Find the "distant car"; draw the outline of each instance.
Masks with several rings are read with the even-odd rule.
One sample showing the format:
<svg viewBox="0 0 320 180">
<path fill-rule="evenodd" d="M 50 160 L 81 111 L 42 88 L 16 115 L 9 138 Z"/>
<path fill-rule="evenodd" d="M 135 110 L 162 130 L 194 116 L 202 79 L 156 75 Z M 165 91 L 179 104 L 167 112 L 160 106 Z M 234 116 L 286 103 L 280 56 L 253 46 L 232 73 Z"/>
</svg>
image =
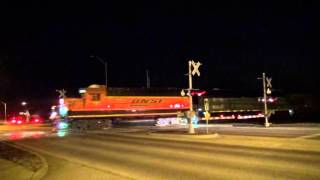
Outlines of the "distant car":
<svg viewBox="0 0 320 180">
<path fill-rule="evenodd" d="M 44 122 L 43 121 L 42 117 L 39 115 L 38 115 L 34 114 L 36 115 L 32 115 L 31 114 L 30 123 L 37 124 Z"/>
<path fill-rule="evenodd" d="M 9 124 L 13 124 L 18 125 L 27 123 L 26 122 L 26 117 L 22 115 L 14 115 L 10 116 L 8 120 L 9 120 L 8 122 Z"/>
</svg>

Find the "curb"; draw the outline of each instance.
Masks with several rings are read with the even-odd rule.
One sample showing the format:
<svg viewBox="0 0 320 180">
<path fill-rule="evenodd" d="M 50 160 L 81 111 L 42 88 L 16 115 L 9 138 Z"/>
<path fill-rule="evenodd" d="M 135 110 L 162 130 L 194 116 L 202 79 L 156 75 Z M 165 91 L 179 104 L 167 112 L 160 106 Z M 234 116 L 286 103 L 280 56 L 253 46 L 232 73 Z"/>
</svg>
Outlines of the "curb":
<svg viewBox="0 0 320 180">
<path fill-rule="evenodd" d="M 39 180 L 43 178 L 47 173 L 48 169 L 48 165 L 47 162 L 44 157 L 39 154 L 35 152 L 31 152 L 34 154 L 39 157 L 43 164 L 43 166 L 39 170 L 35 172 L 31 178 L 33 180 Z"/>
<path fill-rule="evenodd" d="M 6 143 L 9 145 L 14 147 L 25 151 L 36 156 L 40 159 L 42 163 L 42 167 L 40 169 L 33 173 L 31 177 L 29 178 L 32 180 L 39 180 L 43 178 L 47 173 L 48 169 L 48 165 L 47 162 L 43 156 L 42 156 L 38 153 L 34 151 L 29 150 L 28 148 L 22 145 L 12 144 Z"/>
<path fill-rule="evenodd" d="M 88 132 L 86 133 L 97 134 L 111 134 L 123 136 L 136 137 L 142 137 L 157 138 L 161 138 L 174 139 L 178 140 L 183 138 L 186 139 L 205 139 L 218 138 L 222 137 L 217 133 L 211 134 L 186 134 L 188 133 L 182 134 L 170 133 L 152 132 L 146 132 L 142 134 L 138 134 L 122 132 L 110 132 L 104 131 L 106 132 Z"/>
<path fill-rule="evenodd" d="M 156 133 L 152 132 L 149 132 L 148 135 L 155 137 L 160 137 L 177 138 L 186 138 L 191 139 L 189 138 L 194 139 L 205 139 L 216 138 L 220 137 L 218 133 L 210 134 L 200 134 L 202 135 L 194 134 L 173 134 L 154 132 Z"/>
</svg>

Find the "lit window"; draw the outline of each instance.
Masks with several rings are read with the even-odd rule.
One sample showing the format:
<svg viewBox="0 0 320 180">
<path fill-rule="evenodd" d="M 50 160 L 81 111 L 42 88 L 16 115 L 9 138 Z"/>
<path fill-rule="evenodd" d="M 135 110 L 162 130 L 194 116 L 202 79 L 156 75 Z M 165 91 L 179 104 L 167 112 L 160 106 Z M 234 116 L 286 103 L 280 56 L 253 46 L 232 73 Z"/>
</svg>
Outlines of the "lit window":
<svg viewBox="0 0 320 180">
<path fill-rule="evenodd" d="M 100 101 L 100 94 L 90 94 L 92 95 L 92 99 L 90 100 L 95 101 Z"/>
</svg>

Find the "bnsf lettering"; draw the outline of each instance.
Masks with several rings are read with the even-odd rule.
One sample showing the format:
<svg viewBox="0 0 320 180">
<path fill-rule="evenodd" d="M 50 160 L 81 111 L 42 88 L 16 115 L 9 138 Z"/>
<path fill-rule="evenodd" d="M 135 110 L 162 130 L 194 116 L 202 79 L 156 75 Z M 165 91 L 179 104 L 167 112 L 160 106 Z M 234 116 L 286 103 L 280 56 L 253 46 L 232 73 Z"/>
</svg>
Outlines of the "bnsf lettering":
<svg viewBox="0 0 320 180">
<path fill-rule="evenodd" d="M 143 99 L 142 98 L 141 103 L 149 103 L 149 100 Z"/>
<path fill-rule="evenodd" d="M 163 100 L 160 99 L 156 100 L 152 99 L 152 101 L 151 99 L 149 103 L 159 103 Z"/>
<path fill-rule="evenodd" d="M 145 99 L 135 99 L 130 103 L 136 104 L 140 104 L 155 103 L 161 103 L 162 100 L 160 99 L 149 99 L 151 100 Z"/>
</svg>

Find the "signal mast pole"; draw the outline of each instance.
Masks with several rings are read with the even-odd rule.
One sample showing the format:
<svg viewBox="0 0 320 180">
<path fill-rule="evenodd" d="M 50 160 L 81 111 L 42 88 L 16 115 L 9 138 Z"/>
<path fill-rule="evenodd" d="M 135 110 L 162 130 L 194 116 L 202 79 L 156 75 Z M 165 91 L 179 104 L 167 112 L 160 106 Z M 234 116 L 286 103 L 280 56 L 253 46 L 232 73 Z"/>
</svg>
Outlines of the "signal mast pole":
<svg viewBox="0 0 320 180">
<path fill-rule="evenodd" d="M 190 134 L 194 134 L 195 132 L 194 127 L 192 121 L 193 108 L 192 93 L 191 95 L 192 87 L 192 61 L 189 61 L 188 64 L 189 72 L 188 70 L 189 80 L 189 97 L 190 109 L 189 109 L 190 111 L 189 116 L 190 114 L 189 128 L 188 133 Z"/>
<path fill-rule="evenodd" d="M 263 83 L 263 87 L 264 103 L 264 109 L 265 123 L 265 127 L 269 127 L 270 125 L 268 119 L 268 114 L 267 103 L 267 99 L 266 84 L 266 78 L 265 73 L 261 74 L 264 76 L 262 77 Z"/>
</svg>

